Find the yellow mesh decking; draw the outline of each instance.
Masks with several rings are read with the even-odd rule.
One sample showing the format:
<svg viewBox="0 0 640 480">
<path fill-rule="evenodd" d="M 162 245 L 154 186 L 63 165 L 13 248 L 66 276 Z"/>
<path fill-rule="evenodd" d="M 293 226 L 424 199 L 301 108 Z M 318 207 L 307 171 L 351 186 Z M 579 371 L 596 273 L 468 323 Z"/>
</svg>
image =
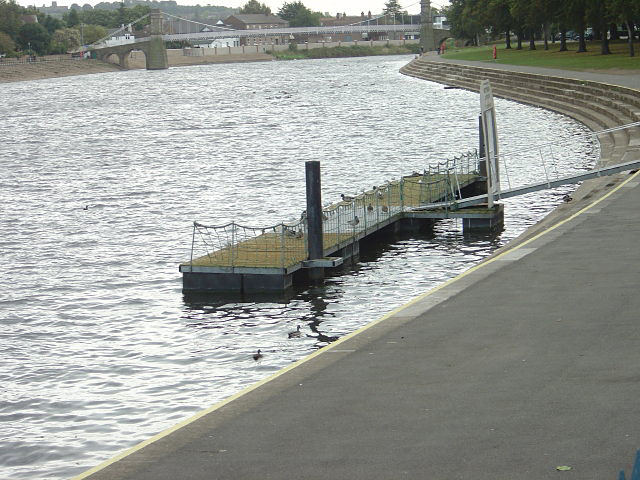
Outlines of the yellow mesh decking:
<svg viewBox="0 0 640 480">
<path fill-rule="evenodd" d="M 287 268 L 295 265 L 307 259 L 305 238 L 296 238 L 274 233 L 267 233 L 238 244 L 234 247 L 228 247 L 194 259 L 191 264 L 194 266 L 215 267 L 282 268 Z M 337 234 L 325 233 L 323 239 L 325 251 L 353 237 L 352 233 Z"/>
<path fill-rule="evenodd" d="M 330 251 L 353 238 L 377 229 L 389 223 L 391 218 L 402 213 L 406 207 L 416 207 L 453 198 L 456 192 L 477 180 L 479 175 L 472 173 L 461 173 L 454 175 L 443 173 L 433 173 L 404 177 L 400 180 L 388 182 L 382 186 L 330 206 L 323 210 L 323 239 L 325 251 Z M 203 228 L 205 233 L 199 232 L 205 244 L 199 252 L 207 252 L 182 265 L 186 266 L 227 268 L 232 267 L 257 268 L 290 268 L 307 259 L 306 232 L 306 223 L 304 219 L 293 225 L 280 225 L 263 229 L 245 227 L 235 224 L 217 227 L 194 226 Z"/>
</svg>

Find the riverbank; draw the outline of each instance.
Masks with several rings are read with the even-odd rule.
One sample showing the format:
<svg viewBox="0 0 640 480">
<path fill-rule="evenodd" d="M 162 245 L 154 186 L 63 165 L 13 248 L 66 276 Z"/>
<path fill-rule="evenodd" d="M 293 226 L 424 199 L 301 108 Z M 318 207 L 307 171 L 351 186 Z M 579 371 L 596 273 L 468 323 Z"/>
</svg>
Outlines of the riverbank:
<svg viewBox="0 0 640 480">
<path fill-rule="evenodd" d="M 56 60 L 50 61 L 4 65 L 0 66 L 0 83 L 38 80 L 42 79 L 91 74 L 123 71 L 119 65 L 94 59 L 86 59 L 82 60 L 70 59 Z M 275 60 L 272 55 L 261 53 L 236 54 L 213 56 L 196 56 L 168 55 L 169 67 L 189 66 L 222 63 L 234 63 L 268 61 Z M 133 52 L 129 60 L 130 69 L 145 69 L 145 55 Z"/>
<path fill-rule="evenodd" d="M 313 59 L 330 58 L 341 58 L 371 56 L 417 54 L 420 50 L 419 44 L 408 44 L 404 45 L 374 46 L 363 45 L 344 47 L 339 46 L 324 48 L 307 49 L 298 48 L 284 51 L 274 52 L 273 54 L 276 59 L 281 60 Z"/>
<path fill-rule="evenodd" d="M 477 92 L 480 78 L 490 78 L 494 95 L 522 103 L 554 111 L 568 116 L 584 124 L 594 132 L 640 121 L 640 73 L 630 70 L 613 73 L 601 69 L 597 72 L 585 72 L 538 67 L 453 59 L 434 55 L 425 55 L 401 69 L 404 74 Z M 587 205 L 594 196 L 606 193 L 625 179 L 625 173 L 586 181 L 572 194 L 572 201 L 560 205 L 549 214 L 509 243 L 505 248 L 511 248 L 532 238 L 551 226 L 569 218 Z M 633 160 L 640 157 L 640 132 L 637 127 L 600 136 L 599 140 L 601 148 L 599 165 L 606 166 Z M 501 248 L 490 258 L 501 253 Z"/>
<path fill-rule="evenodd" d="M 462 60 L 479 61 L 494 64 L 506 64 L 524 66 L 550 68 L 565 70 L 586 71 L 635 74 L 640 73 L 640 56 L 630 57 L 627 42 L 619 40 L 610 42 L 611 55 L 601 55 L 600 42 L 596 41 L 588 42 L 586 52 L 577 53 L 577 42 L 567 42 L 567 51 L 561 52 L 559 43 L 549 43 L 549 49 L 545 50 L 543 44 L 536 44 L 536 50 L 530 50 L 526 44 L 521 50 L 517 50 L 514 45 L 509 50 L 502 44 L 496 44 L 496 59 L 493 58 L 493 45 L 488 45 L 477 47 L 450 47 L 444 55 L 445 60 Z"/>
<path fill-rule="evenodd" d="M 198 65 L 271 61 L 282 60 L 361 57 L 366 56 L 400 55 L 415 54 L 419 49 L 419 45 L 408 43 L 404 45 L 363 45 L 314 48 L 308 49 L 302 46 L 297 49 L 269 53 L 265 52 L 247 53 L 229 53 L 198 55 L 184 55 L 182 50 L 167 50 L 169 67 L 191 66 Z M 0 65 L 0 83 L 26 81 L 69 76 L 122 71 L 120 65 L 93 59 L 80 60 L 74 59 L 60 59 L 56 56 L 52 56 L 50 61 L 4 65 Z M 132 52 L 129 58 L 129 69 L 146 69 L 146 60 L 144 54 L 139 52 Z"/>
<path fill-rule="evenodd" d="M 5 65 L 0 65 L 0 83 L 4 83 L 36 80 L 61 77 L 121 71 L 121 69 L 118 65 L 91 59 L 79 60 L 66 59 L 44 62 L 25 63 Z"/>
</svg>

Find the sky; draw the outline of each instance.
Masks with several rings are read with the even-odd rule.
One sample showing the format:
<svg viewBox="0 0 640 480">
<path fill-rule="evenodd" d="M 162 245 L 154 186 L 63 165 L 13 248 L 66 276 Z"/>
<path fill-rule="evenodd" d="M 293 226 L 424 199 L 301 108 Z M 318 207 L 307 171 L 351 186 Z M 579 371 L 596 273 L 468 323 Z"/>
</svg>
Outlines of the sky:
<svg viewBox="0 0 640 480">
<path fill-rule="evenodd" d="M 314 11 L 328 12 L 334 15 L 339 12 L 349 15 L 359 15 L 363 10 L 366 14 L 369 10 L 374 14 L 382 12 L 387 0 L 302 0 L 305 6 Z M 187 5 L 207 5 L 207 4 L 237 8 L 245 4 L 247 0 L 176 0 L 178 4 Z M 420 0 L 400 0 L 400 5 L 410 13 L 415 14 L 419 13 L 420 9 Z M 83 4 L 88 3 L 92 5 L 98 4 L 100 0 L 56 0 L 59 6 L 68 6 L 74 3 Z M 24 6 L 32 5 L 41 6 L 51 6 L 51 0 L 17 0 L 17 3 Z M 283 4 L 285 0 L 258 0 L 268 5 L 275 14 Z M 442 6 L 449 3 L 445 0 L 432 0 L 432 6 Z"/>
</svg>

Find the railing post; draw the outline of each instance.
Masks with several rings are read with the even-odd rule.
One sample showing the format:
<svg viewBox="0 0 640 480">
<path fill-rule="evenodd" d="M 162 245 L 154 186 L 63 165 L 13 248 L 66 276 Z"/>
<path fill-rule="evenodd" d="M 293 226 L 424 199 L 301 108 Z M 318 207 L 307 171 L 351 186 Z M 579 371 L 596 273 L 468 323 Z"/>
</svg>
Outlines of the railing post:
<svg viewBox="0 0 640 480">
<path fill-rule="evenodd" d="M 195 240 L 196 228 L 197 224 L 194 220 L 193 224 L 192 243 L 191 248 L 190 267 L 190 272 L 193 272 L 193 254 L 195 242 Z"/>
<path fill-rule="evenodd" d="M 321 198 L 321 186 L 320 165 L 320 161 L 305 161 L 306 191 L 307 214 L 308 244 L 308 259 L 312 260 L 324 257 L 323 234 L 322 203 Z M 322 281 L 324 278 L 324 268 L 311 268 L 309 271 L 309 278 L 313 281 Z"/>
<path fill-rule="evenodd" d="M 236 224 L 232 222 L 231 229 L 231 233 L 232 231 L 231 238 L 231 243 L 230 247 L 231 253 L 231 267 L 233 268 L 235 265 L 234 261 L 235 247 L 235 239 L 236 241 L 235 234 Z"/>
</svg>

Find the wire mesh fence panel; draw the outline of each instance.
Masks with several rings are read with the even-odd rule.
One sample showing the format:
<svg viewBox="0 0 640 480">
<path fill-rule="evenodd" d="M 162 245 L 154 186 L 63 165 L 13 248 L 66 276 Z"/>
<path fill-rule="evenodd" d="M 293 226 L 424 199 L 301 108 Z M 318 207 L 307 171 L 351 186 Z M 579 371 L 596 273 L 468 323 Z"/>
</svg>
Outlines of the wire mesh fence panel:
<svg viewBox="0 0 640 480">
<path fill-rule="evenodd" d="M 500 176 L 500 185 L 502 189 L 516 188 L 523 185 L 514 185 L 511 179 L 516 178 L 522 179 L 518 182 L 524 185 L 532 183 L 543 182 L 549 182 L 559 178 L 558 160 L 553 149 L 554 145 L 549 144 L 533 149 L 527 149 L 515 152 L 500 154 L 499 160 Z"/>
<path fill-rule="evenodd" d="M 400 215 L 408 208 L 413 208 L 432 203 L 454 201 L 461 193 L 461 189 L 478 178 L 478 152 L 470 152 L 453 159 L 430 165 L 421 173 L 417 172 L 399 179 L 388 181 L 358 195 L 343 197 L 342 201 L 325 206 L 322 211 L 323 235 L 324 252 L 332 252 L 379 228 L 395 217 Z M 289 223 L 281 223 L 267 227 L 253 227 L 232 223 L 216 226 L 207 226 L 194 222 L 191 261 L 191 266 L 227 268 L 272 268 L 287 269 L 308 259 L 308 236 L 306 212 L 303 212 L 299 220 Z"/>
</svg>

